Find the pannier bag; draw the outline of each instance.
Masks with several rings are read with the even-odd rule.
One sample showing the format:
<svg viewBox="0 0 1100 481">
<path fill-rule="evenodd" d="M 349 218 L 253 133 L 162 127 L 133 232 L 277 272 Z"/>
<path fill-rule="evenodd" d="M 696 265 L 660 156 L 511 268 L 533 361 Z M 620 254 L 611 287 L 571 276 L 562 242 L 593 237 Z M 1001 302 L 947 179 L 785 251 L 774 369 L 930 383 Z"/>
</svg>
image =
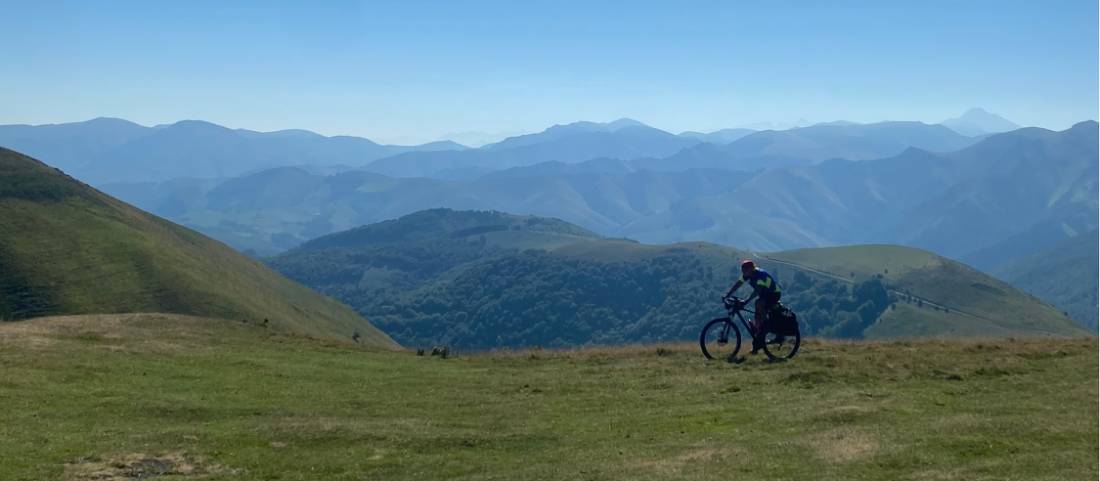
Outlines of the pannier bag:
<svg viewBox="0 0 1100 481">
<path fill-rule="evenodd" d="M 798 334 L 798 323 L 796 314 L 790 309 L 780 303 L 772 312 L 770 318 L 770 325 L 768 330 L 779 335 L 788 336 L 793 336 Z"/>
</svg>

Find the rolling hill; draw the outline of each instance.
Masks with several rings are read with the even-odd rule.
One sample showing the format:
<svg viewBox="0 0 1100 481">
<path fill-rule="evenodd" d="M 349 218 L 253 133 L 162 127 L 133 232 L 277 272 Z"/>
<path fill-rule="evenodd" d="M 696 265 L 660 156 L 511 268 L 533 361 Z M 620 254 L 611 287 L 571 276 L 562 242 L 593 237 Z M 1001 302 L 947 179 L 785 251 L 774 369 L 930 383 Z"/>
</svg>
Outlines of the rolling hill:
<svg viewBox="0 0 1100 481">
<path fill-rule="evenodd" d="M 1100 276 L 1100 241 L 1097 231 L 1093 230 L 1063 240 L 1051 246 L 1020 257 L 1008 259 L 995 269 L 994 274 L 1020 288 L 1050 302 L 1096 333 L 1098 322 L 1098 280 Z"/>
<path fill-rule="evenodd" d="M 1053 307 L 1007 284 L 968 266 L 922 250 L 892 245 L 864 245 L 827 248 L 804 249 L 767 254 L 768 259 L 782 265 L 857 279 L 876 275 L 900 299 L 913 298 L 885 312 L 863 333 L 870 338 L 905 336 L 952 335 L 1002 337 L 1017 333 L 1084 334 L 1076 322 Z M 925 308 L 914 308 L 918 303 Z"/>
<path fill-rule="evenodd" d="M 701 242 L 651 246 L 628 240 L 599 238 L 565 222 L 495 213 L 433 210 L 319 239 L 269 260 L 270 265 L 284 274 L 350 304 L 406 346 L 444 343 L 466 348 L 611 344 L 693 339 L 704 322 L 723 313 L 717 300 L 734 278 L 740 258 L 755 256 L 784 283 L 787 303 L 801 313 L 807 334 L 844 338 L 881 338 L 923 336 L 1085 335 L 1085 331 L 1059 311 L 1006 284 L 959 263 L 920 250 L 896 246 L 864 246 L 758 254 Z"/>
<path fill-rule="evenodd" d="M 295 283 L 221 243 L 120 202 L 36 160 L 8 149 L 0 149 L 0 319 L 13 320 L 51 315 L 152 312 L 184 314 L 268 324 L 276 328 L 325 337 L 347 338 L 358 331 L 366 344 L 381 347 L 396 347 L 392 340 L 346 306 Z"/>
</svg>

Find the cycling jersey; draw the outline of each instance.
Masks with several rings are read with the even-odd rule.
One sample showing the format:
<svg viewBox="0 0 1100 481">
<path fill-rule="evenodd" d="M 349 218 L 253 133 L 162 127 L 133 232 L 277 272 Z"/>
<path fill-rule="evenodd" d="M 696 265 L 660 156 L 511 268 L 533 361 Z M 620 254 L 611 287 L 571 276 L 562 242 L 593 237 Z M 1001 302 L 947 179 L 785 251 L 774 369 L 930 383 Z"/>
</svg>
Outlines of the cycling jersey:
<svg viewBox="0 0 1100 481">
<path fill-rule="evenodd" d="M 781 289 L 777 281 L 768 273 L 765 270 L 757 268 L 747 277 L 743 275 L 739 281 L 740 282 L 750 285 L 758 296 L 762 298 L 770 298 L 781 293 Z"/>
</svg>

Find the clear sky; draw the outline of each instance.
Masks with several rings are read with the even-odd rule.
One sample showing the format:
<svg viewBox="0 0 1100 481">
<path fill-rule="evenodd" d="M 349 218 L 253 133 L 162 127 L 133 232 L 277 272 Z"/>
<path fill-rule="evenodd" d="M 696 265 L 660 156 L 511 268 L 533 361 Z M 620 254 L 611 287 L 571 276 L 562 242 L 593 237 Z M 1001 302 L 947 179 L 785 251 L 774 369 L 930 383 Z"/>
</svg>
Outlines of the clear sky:
<svg viewBox="0 0 1100 481">
<path fill-rule="evenodd" d="M 757 122 L 918 120 L 937 122 L 978 105 L 1021 124 L 1059 129 L 1098 115 L 1097 1 L 820 1 L 620 2 L 578 1 L 422 2 L 410 1 L 257 3 L 216 1 L 66 2 L 1 0 L 5 20 L 0 36 L 0 123 L 54 123 L 112 115 L 148 125 L 196 118 L 256 130 L 303 128 L 326 134 L 353 134 L 390 142 L 416 142 L 464 131 L 501 132 L 536 131 L 555 123 L 630 117 L 670 131 L 710 130 Z"/>
</svg>

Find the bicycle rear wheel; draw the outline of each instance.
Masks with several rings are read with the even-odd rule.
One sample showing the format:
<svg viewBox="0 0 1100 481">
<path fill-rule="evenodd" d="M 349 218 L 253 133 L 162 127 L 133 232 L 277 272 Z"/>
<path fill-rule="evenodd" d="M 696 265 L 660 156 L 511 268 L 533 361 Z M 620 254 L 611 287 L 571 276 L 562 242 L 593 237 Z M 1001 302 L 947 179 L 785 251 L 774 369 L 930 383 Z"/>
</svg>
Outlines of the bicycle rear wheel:
<svg viewBox="0 0 1100 481">
<path fill-rule="evenodd" d="M 795 331 L 794 335 L 782 336 L 770 332 L 766 334 L 765 338 L 764 351 L 770 360 L 784 360 L 792 358 L 796 355 L 800 346 L 800 329 Z"/>
<path fill-rule="evenodd" d="M 718 359 L 733 360 L 741 347 L 741 333 L 730 317 L 725 317 L 712 320 L 706 324 L 700 335 L 700 348 L 707 359 Z"/>
</svg>

